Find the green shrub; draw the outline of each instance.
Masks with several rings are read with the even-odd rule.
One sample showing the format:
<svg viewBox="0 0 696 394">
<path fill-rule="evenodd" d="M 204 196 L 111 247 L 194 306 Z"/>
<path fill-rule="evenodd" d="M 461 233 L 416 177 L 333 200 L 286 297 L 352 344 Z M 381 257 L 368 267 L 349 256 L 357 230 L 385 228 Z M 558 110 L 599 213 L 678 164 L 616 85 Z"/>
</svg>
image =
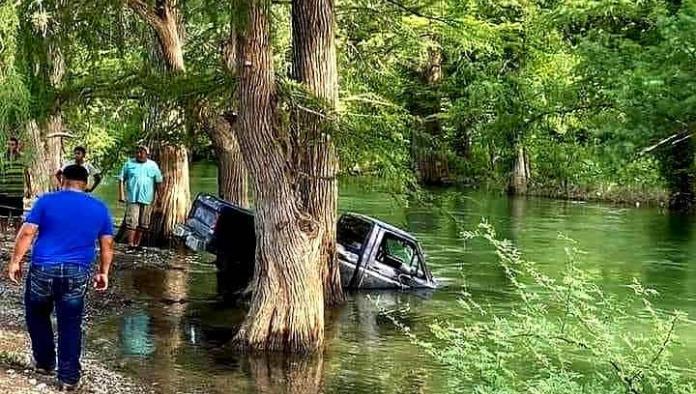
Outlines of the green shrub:
<svg viewBox="0 0 696 394">
<path fill-rule="evenodd" d="M 561 236 L 567 255 L 566 266 L 559 278 L 551 278 L 539 270 L 535 263 L 525 260 L 511 242 L 498 240 L 492 225 L 483 222 L 475 231 L 463 232 L 465 240 L 484 239 L 493 247 L 517 298 L 516 305 L 504 315 L 480 304 L 465 290 L 459 303 L 471 319 L 464 323 L 436 322 L 430 326 L 436 340 L 427 342 L 418 338 L 402 325 L 406 333 L 452 373 L 449 381 L 452 392 L 497 393 L 695 393 L 693 379 L 675 365 L 670 353 L 677 344 L 677 328 L 687 322 L 681 312 L 664 313 L 653 308 L 651 300 L 657 295 L 656 291 L 645 287 L 636 280 L 626 286 L 626 294 L 620 296 L 607 294 L 595 284 L 588 273 L 582 270 L 579 258 L 582 254 L 573 241 Z"/>
</svg>

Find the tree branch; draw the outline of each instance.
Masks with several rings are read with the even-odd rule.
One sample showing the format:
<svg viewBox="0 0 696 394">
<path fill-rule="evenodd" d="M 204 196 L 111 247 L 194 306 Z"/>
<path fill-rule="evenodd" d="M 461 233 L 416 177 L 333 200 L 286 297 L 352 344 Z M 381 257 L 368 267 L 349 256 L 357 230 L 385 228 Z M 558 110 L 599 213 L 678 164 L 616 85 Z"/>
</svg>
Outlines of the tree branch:
<svg viewBox="0 0 696 394">
<path fill-rule="evenodd" d="M 163 21 L 153 8 L 144 1 L 142 0 L 127 0 L 128 7 L 136 13 L 147 23 L 154 29 L 159 29 Z"/>
<path fill-rule="evenodd" d="M 458 23 L 456 21 L 442 18 L 436 16 L 424 14 L 418 9 L 407 6 L 396 0 L 382 0 L 404 11 L 416 16 L 440 23 L 443 23 L 450 26 L 458 26 Z"/>
</svg>

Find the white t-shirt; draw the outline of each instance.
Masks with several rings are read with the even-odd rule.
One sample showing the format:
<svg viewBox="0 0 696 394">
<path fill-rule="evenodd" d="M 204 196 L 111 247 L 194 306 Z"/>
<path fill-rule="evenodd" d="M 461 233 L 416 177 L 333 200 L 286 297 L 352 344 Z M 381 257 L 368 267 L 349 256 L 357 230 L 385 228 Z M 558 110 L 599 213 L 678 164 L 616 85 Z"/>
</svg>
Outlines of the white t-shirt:
<svg viewBox="0 0 696 394">
<path fill-rule="evenodd" d="M 95 176 L 100 174 L 100 170 L 88 162 L 84 162 L 80 165 L 87 170 L 88 176 Z M 73 159 L 64 163 L 62 167 L 61 166 L 61 171 L 63 171 L 67 166 L 72 165 L 76 165 L 76 163 L 74 159 Z"/>
</svg>

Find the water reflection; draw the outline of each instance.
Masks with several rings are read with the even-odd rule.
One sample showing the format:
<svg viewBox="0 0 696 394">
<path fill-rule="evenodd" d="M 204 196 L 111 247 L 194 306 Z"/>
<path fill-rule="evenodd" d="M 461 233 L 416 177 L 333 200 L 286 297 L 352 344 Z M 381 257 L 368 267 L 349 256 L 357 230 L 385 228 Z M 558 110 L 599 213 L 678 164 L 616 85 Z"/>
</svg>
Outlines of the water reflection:
<svg viewBox="0 0 696 394">
<path fill-rule="evenodd" d="M 694 221 L 692 217 L 667 213 L 657 217 L 649 227 L 648 233 L 654 246 L 653 259 L 645 268 L 642 281 L 657 290 L 664 295 L 661 305 L 684 305 L 691 301 L 682 299 L 688 283 L 688 266 L 693 254 L 693 233 Z M 664 302 L 666 298 L 669 302 Z"/>
<path fill-rule="evenodd" d="M 162 270 L 156 269 L 137 269 L 131 272 L 129 280 L 131 291 L 139 297 L 150 300 L 139 308 L 124 314 L 121 320 L 120 338 L 121 352 L 126 356 L 145 358 L 150 364 L 148 368 L 154 379 L 165 387 L 177 387 L 176 383 L 180 378 L 178 363 L 179 352 L 184 345 L 195 345 L 199 339 L 196 328 L 182 323 L 186 313 L 189 282 L 188 268 L 175 265 L 173 269 Z"/>
<path fill-rule="evenodd" d="M 293 394 L 324 393 L 324 358 L 321 353 L 313 357 L 266 355 L 250 355 L 246 360 L 257 393 L 266 394 L 274 394 L 278 393 Z"/>
<path fill-rule="evenodd" d="M 580 204 L 541 199 L 514 199 L 478 191 L 436 190 L 433 194 L 438 210 L 414 200 L 404 202 L 360 182 L 342 186 L 340 210 L 361 212 L 404 227 L 420 239 L 435 277 L 446 279 L 449 286 L 426 297 L 397 292 L 363 292 L 351 294 L 345 307 L 331 312 L 335 318 L 327 318 L 327 349 L 320 359 L 301 361 L 288 359 L 246 358 L 227 346 L 244 316 L 244 309 L 217 302 L 217 277 L 213 268 L 207 271 L 171 270 L 163 272 L 143 270 L 127 273 L 125 292 L 137 295 L 135 305 L 126 315 L 97 326 L 98 334 L 120 345 L 119 361 L 128 365 L 128 370 L 158 387 L 160 392 L 202 393 L 313 392 L 362 394 L 393 393 L 447 393 L 448 374 L 386 318 L 381 309 L 387 309 L 423 340 L 434 340 L 428 325 L 439 319 L 461 324 L 473 317 L 457 305 L 461 285 L 466 284 L 477 302 L 502 314 L 513 311 L 519 301 L 509 290 L 509 284 L 489 245 L 482 241 L 464 244 L 452 216 L 466 229 L 473 229 L 483 218 L 493 224 L 502 237 L 513 239 L 526 258 L 537 263 L 540 271 L 557 278 L 565 267 L 564 245 L 557 240 L 559 231 L 578 241 L 580 248 L 588 252 L 580 258 L 581 267 L 591 273 L 608 294 L 620 297 L 628 291 L 624 286 L 637 276 L 647 285 L 659 288 L 662 295 L 654 304 L 666 310 L 681 309 L 696 317 L 696 266 L 689 261 L 696 251 L 696 234 L 693 217 L 667 215 L 652 209 L 631 209 L 601 204 Z M 696 349 L 696 330 L 678 332 L 685 349 L 673 354 L 687 364 Z M 207 180 L 202 184 L 194 166 L 192 191 L 211 191 L 216 182 Z M 643 335 L 642 327 L 635 326 L 636 335 Z"/>
<path fill-rule="evenodd" d="M 150 330 L 151 325 L 150 320 L 150 316 L 144 311 L 135 311 L 124 315 L 122 319 L 120 339 L 121 353 L 127 356 L 136 356 L 147 357 L 154 353 L 155 345 L 153 342 L 153 336 Z"/>
</svg>

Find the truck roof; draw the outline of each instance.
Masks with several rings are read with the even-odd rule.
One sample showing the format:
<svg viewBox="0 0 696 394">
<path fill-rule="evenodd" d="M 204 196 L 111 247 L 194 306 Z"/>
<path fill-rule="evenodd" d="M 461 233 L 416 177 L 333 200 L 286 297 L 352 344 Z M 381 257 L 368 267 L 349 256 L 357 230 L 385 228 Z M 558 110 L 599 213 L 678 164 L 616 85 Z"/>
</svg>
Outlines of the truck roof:
<svg viewBox="0 0 696 394">
<path fill-rule="evenodd" d="M 352 212 L 347 212 L 342 215 L 355 217 L 374 224 L 387 230 L 395 234 L 415 243 L 418 243 L 417 239 L 414 236 L 407 232 L 394 226 L 387 223 L 363 214 L 356 213 Z"/>
</svg>

